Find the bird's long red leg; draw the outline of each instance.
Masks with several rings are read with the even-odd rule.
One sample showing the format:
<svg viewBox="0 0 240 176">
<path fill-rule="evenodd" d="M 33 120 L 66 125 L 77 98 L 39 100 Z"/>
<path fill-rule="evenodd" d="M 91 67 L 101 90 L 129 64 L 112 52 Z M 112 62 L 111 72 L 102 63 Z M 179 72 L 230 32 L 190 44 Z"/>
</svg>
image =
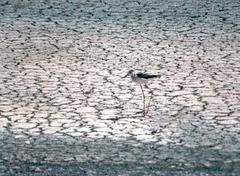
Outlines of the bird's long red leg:
<svg viewBox="0 0 240 176">
<path fill-rule="evenodd" d="M 151 96 L 150 97 L 148 104 L 146 108 L 146 113 L 145 114 L 146 116 L 149 110 L 150 104 L 153 96 L 153 92 L 146 84 L 146 86 L 150 91 Z"/>
<path fill-rule="evenodd" d="M 145 97 L 142 85 L 140 83 L 141 92 L 142 90 L 143 100 L 143 111 L 144 117 L 146 113 L 145 110 Z"/>
</svg>

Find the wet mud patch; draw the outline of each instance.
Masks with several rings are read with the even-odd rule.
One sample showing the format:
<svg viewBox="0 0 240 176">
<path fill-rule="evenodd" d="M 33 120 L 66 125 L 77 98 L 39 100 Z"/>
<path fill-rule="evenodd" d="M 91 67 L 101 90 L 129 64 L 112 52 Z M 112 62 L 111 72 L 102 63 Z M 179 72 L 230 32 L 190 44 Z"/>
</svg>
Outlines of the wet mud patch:
<svg viewBox="0 0 240 176">
<path fill-rule="evenodd" d="M 90 175 L 173 175 L 201 175 L 205 174 L 214 175 L 236 175 L 240 172 L 239 167 L 240 161 L 239 159 L 240 153 L 236 151 L 228 151 L 212 149 L 209 147 L 189 147 L 177 145 L 158 145 L 151 143 L 146 144 L 132 140 L 122 141 L 117 141 L 106 139 L 98 139 L 92 140 L 80 138 L 73 138 L 49 136 L 45 136 L 29 139 L 25 138 L 17 139 L 5 134 L 1 134 L 1 154 L 0 160 L 1 174 L 14 175 Z"/>
</svg>

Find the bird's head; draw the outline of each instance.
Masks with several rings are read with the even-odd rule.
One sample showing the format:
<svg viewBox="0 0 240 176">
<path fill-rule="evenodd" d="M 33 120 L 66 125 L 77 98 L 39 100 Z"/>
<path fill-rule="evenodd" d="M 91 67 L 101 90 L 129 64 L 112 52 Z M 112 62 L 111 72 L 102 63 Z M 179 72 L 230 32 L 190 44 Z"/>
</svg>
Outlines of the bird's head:
<svg viewBox="0 0 240 176">
<path fill-rule="evenodd" d="M 122 78 L 124 78 L 128 76 L 132 76 L 130 75 L 134 74 L 134 70 L 132 69 L 130 70 L 129 70 L 127 74 Z"/>
</svg>

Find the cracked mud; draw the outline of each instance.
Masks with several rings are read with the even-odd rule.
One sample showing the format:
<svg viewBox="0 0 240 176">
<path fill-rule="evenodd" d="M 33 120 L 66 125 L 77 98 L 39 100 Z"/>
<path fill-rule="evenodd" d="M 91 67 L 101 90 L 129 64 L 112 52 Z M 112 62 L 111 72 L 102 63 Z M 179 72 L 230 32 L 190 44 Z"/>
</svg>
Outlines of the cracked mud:
<svg viewBox="0 0 240 176">
<path fill-rule="evenodd" d="M 240 55 L 239 13 L 240 3 L 234 0 L 224 2 L 194 1 L 124 1 L 107 0 L 103 1 L 51 0 L 47 1 L 21 0 L 16 1 L 4 0 L 0 2 L 0 96 L 0 175 L 204 175 L 237 175 L 240 171 Z M 150 73 L 162 75 L 148 83 L 154 94 L 148 116 L 144 118 L 140 112 L 142 108 L 141 88 L 129 79 L 122 78 L 130 68 L 146 70 Z M 147 99 L 151 95 L 145 88 Z"/>
</svg>

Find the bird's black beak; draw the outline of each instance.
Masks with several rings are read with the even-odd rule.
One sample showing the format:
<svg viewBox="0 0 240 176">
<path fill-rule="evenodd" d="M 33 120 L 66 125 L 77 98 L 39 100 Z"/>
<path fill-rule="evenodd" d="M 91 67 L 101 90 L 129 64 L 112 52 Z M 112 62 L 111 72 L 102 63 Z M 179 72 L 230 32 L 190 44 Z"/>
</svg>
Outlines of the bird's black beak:
<svg viewBox="0 0 240 176">
<path fill-rule="evenodd" d="M 125 78 L 129 75 L 127 74 L 123 77 L 121 78 Z"/>
</svg>

